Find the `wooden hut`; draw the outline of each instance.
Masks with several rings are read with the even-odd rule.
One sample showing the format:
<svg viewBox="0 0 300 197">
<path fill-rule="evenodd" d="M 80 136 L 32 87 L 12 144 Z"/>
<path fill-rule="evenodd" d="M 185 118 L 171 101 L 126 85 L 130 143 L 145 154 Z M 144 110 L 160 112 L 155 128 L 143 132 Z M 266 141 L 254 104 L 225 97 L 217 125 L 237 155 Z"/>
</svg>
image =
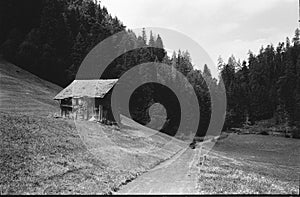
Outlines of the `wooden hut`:
<svg viewBox="0 0 300 197">
<path fill-rule="evenodd" d="M 57 100 L 60 102 L 61 114 L 62 117 L 68 117 L 74 119 L 91 120 L 97 120 L 101 122 L 116 122 L 120 121 L 118 116 L 116 121 L 112 114 L 111 105 L 111 95 L 113 87 L 117 83 L 118 79 L 110 79 L 104 80 L 101 79 L 97 80 L 75 80 L 69 85 L 55 96 L 53 100 Z"/>
</svg>

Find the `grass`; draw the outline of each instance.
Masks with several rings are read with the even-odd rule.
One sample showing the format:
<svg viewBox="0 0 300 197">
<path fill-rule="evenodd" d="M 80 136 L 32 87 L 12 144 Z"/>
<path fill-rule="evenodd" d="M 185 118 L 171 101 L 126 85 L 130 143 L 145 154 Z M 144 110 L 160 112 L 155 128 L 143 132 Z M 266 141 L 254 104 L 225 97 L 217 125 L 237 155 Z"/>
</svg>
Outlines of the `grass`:
<svg viewBox="0 0 300 197">
<path fill-rule="evenodd" d="M 1 113 L 1 143 L 3 151 L 1 151 L 1 188 L 1 194 L 40 194 L 61 193 L 64 189 L 63 193 L 68 193 L 66 180 L 68 176 L 77 174 L 77 178 L 72 180 L 74 186 L 77 186 L 77 190 L 82 185 L 86 183 L 85 179 L 90 175 L 82 172 L 89 171 L 104 174 L 104 165 L 96 161 L 87 151 L 83 145 L 79 137 L 76 133 L 73 126 L 64 121 L 52 121 L 45 118 L 22 115 L 14 115 Z M 69 191 L 77 192 L 72 189 L 69 186 Z"/>
<path fill-rule="evenodd" d="M 11 113 L 21 113 L 33 115 L 47 116 L 50 113 L 59 112 L 59 107 L 58 102 L 53 100 L 53 98 L 62 88 L 56 85 L 41 79 L 34 75 L 12 64 L 0 59 L 0 111 L 3 111 Z"/>
<path fill-rule="evenodd" d="M 218 157 L 210 157 L 200 172 L 198 186 L 200 194 L 265 194 L 297 194 L 298 190 L 297 186 L 291 184 L 287 181 L 282 181 L 272 177 L 265 176 L 252 170 L 248 170 L 244 167 L 248 166 L 243 163 L 242 167 L 233 161 Z"/>
<path fill-rule="evenodd" d="M 199 192 L 203 194 L 205 193 L 214 194 L 298 194 L 300 169 L 300 145 L 296 139 L 292 139 L 272 136 L 252 135 L 241 135 L 231 134 L 226 138 L 218 142 L 210 153 L 208 159 L 199 174 L 198 184 Z"/>
<path fill-rule="evenodd" d="M 142 173 L 169 158 L 182 148 L 184 144 L 166 135 L 144 127 L 123 117 L 124 128 L 120 129 L 114 126 L 101 125 L 96 123 L 83 121 L 74 122 L 70 120 L 53 118 L 53 113 L 58 112 L 59 108 L 58 103 L 52 99 L 62 88 L 41 79 L 24 70 L 0 59 L 0 142 L 1 146 L 0 157 L 0 194 L 110 194 L 118 189 L 121 185 L 126 183 Z"/>
<path fill-rule="evenodd" d="M 95 123 L 79 122 L 75 124 L 69 121 L 19 114 L 10 114 L 1 112 L 0 115 L 1 124 L 0 129 L 1 137 L 0 141 L 2 148 L 0 155 L 0 171 L 1 175 L 0 184 L 0 194 L 107 194 L 117 190 L 122 185 L 144 172 L 170 157 L 182 148 L 173 144 L 171 149 L 163 146 L 167 142 L 162 136 L 161 141 L 153 141 L 151 137 L 147 138 L 143 138 L 124 132 L 118 131 L 115 127 L 100 125 Z M 153 147 L 156 149 L 149 153 L 137 152 L 132 150 L 148 150 Z M 83 134 L 77 132 L 83 128 L 91 129 Z M 85 139 L 81 138 L 84 135 Z"/>
</svg>

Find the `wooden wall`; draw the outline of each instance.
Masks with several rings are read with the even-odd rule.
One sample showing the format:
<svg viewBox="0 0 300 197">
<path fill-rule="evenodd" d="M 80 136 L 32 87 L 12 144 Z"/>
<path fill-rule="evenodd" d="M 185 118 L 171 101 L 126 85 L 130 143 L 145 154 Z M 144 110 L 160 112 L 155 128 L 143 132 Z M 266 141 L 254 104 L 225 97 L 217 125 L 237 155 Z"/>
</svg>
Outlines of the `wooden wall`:
<svg viewBox="0 0 300 197">
<path fill-rule="evenodd" d="M 110 102 L 110 95 L 108 95 L 103 98 L 72 98 L 61 100 L 61 113 L 62 117 L 65 117 L 78 120 L 89 120 L 92 118 L 98 121 L 106 123 L 107 122 L 115 122 L 111 109 Z"/>
</svg>

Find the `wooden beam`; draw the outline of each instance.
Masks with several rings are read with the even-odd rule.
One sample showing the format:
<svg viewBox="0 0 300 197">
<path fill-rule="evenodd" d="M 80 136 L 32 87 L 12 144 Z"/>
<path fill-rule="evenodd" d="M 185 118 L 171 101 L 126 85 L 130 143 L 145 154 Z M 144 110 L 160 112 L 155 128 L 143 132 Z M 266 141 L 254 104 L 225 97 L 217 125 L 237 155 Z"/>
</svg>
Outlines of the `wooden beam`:
<svg viewBox="0 0 300 197">
<path fill-rule="evenodd" d="M 86 99 L 86 120 L 89 120 L 89 101 L 90 100 Z"/>
<path fill-rule="evenodd" d="M 98 111 L 98 121 L 100 121 L 100 106 L 99 104 Z"/>
<path fill-rule="evenodd" d="M 104 121 L 103 120 L 103 106 L 101 105 L 99 105 L 99 110 L 100 118 L 100 122 Z"/>
</svg>

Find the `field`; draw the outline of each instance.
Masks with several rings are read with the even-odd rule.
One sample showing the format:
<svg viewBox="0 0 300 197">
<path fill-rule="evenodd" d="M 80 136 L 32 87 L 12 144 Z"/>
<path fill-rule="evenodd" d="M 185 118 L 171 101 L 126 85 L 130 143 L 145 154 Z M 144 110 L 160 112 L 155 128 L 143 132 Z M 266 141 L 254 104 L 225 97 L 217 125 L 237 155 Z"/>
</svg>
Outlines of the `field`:
<svg viewBox="0 0 300 197">
<path fill-rule="evenodd" d="M 0 194 L 109 194 L 117 190 L 122 185 L 161 162 L 169 158 L 182 148 L 184 144 L 168 136 L 150 129 L 145 129 L 125 117 L 121 118 L 125 127 L 121 130 L 114 126 L 105 126 L 97 123 L 81 121 L 75 122 L 70 120 L 53 118 L 53 114 L 59 112 L 59 104 L 51 99 L 61 90 L 61 88 L 43 80 L 13 65 L 1 60 L 0 65 L 1 83 L 0 102 L 0 142 L 1 146 L 0 157 Z"/>
<path fill-rule="evenodd" d="M 230 134 L 229 137 L 217 142 L 200 172 L 198 182 L 199 193 L 228 194 L 250 194 L 298 194 L 299 190 L 300 164 L 300 140 L 280 137 L 257 135 L 242 135 Z"/>
<path fill-rule="evenodd" d="M 187 144 L 181 141 L 138 124 L 126 117 L 121 116 L 123 127 L 109 126 L 87 121 L 75 121 L 53 117 L 54 113 L 59 113 L 59 104 L 52 99 L 62 88 L 41 79 L 7 62 L 0 60 L 0 139 L 1 146 L 0 157 L 0 194 L 111 194 L 119 190 L 121 186 L 131 181 L 135 186 L 133 179 L 172 157 L 176 161 L 168 167 L 164 166 L 153 178 L 162 186 L 165 180 L 171 180 L 169 186 L 174 182 L 174 172 L 177 177 L 186 177 L 185 170 L 189 165 L 187 161 L 193 159 L 187 156 L 193 154 L 192 149 L 188 149 L 187 153 L 175 158 L 173 156 L 184 148 Z M 241 194 L 249 193 L 256 194 L 298 194 L 300 167 L 300 144 L 298 139 L 251 134 L 245 135 L 239 135 L 232 133 L 217 141 L 200 170 L 197 180 L 198 192 L 202 194 L 226 194 L 230 193 Z M 165 168 L 169 168 L 170 177 L 166 177 Z M 146 189 L 152 190 L 153 185 Z M 178 189 L 178 184 L 173 187 Z M 140 180 L 144 180 L 142 175 Z"/>
<path fill-rule="evenodd" d="M 1 134 L 1 139 L 0 141 L 2 148 L 0 155 L 1 161 L 0 171 L 2 175 L 0 181 L 0 194 L 69 194 L 73 193 L 82 194 L 100 194 L 109 193 L 118 189 L 118 187 L 134 178 L 141 173 L 153 167 L 171 156 L 182 148 L 173 144 L 171 149 L 162 146 L 169 140 L 161 136 L 155 136 L 161 140 L 153 139 L 153 137 L 143 138 L 127 133 L 121 132 L 115 128 L 101 125 L 94 123 L 78 122 L 76 126 L 70 121 L 61 120 L 17 114 L 13 115 L 1 112 L 0 116 L 1 124 L 0 128 Z M 133 151 L 135 147 L 139 147 L 139 151 L 143 150 L 156 149 L 151 152 L 139 152 Z M 86 129 L 85 134 L 79 134 L 79 128 Z M 83 135 L 86 139 L 82 139 Z"/>
</svg>

